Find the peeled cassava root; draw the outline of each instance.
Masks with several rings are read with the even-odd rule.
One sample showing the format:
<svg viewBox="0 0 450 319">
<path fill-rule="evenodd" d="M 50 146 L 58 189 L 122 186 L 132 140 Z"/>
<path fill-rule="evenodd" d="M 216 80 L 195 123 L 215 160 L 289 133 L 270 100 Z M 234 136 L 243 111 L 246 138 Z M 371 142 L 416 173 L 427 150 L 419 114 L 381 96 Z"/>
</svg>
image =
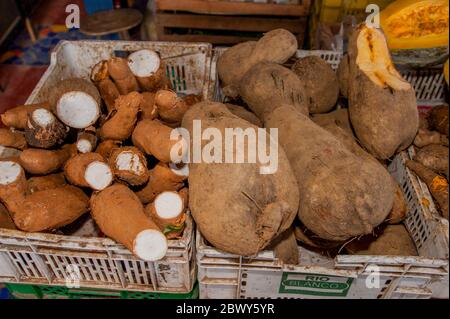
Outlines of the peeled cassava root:
<svg viewBox="0 0 450 319">
<path fill-rule="evenodd" d="M 259 160 L 255 163 L 225 163 L 224 157 L 220 158 L 223 163 L 208 163 L 202 162 L 189 164 L 189 206 L 198 227 L 205 238 L 217 248 L 233 253 L 244 255 L 253 255 L 263 249 L 275 238 L 291 226 L 297 212 L 298 204 L 298 189 L 287 159 L 282 149 L 278 147 L 278 169 L 272 174 L 260 174 L 260 170 L 264 165 Z M 226 128 L 258 129 L 256 127 L 232 114 L 222 103 L 202 102 L 191 107 L 186 113 L 183 119 L 182 126 L 188 130 L 192 137 L 193 120 L 198 119 L 202 121 L 202 129 L 215 128 L 219 130 L 223 137 Z M 243 152 L 242 145 L 233 152 Z M 204 139 L 202 147 L 208 142 Z"/>
<path fill-rule="evenodd" d="M 115 140 L 124 140 L 131 136 L 136 123 L 139 110 L 143 98 L 138 92 L 132 92 L 126 95 L 121 96 L 115 100 L 115 111 L 111 113 L 111 117 L 102 125 L 99 131 L 99 135 L 102 140 L 110 139 Z"/>
<path fill-rule="evenodd" d="M 19 156 L 19 160 L 21 165 L 28 173 L 38 175 L 44 175 L 55 172 L 59 170 L 69 158 L 76 155 L 76 146 L 67 144 L 60 149 L 56 150 L 52 150 L 36 149 L 29 148 L 23 151 Z"/>
<path fill-rule="evenodd" d="M 126 95 L 132 92 L 139 91 L 139 86 L 136 79 L 130 69 L 126 59 L 124 59 L 119 57 L 115 57 L 108 60 L 107 64 L 109 73 L 115 84 L 118 90 L 121 95 Z"/>
<path fill-rule="evenodd" d="M 23 133 L 22 133 L 18 131 L 13 131 L 7 128 L 0 128 L 0 145 L 5 147 L 9 147 L 22 150 L 26 148 L 27 148 L 27 143 Z"/>
<path fill-rule="evenodd" d="M 449 205 L 448 184 L 447 180 L 443 177 L 437 174 L 423 165 L 415 161 L 408 160 L 405 165 L 410 169 L 427 185 L 429 189 L 431 194 L 436 201 L 438 205 L 443 216 L 447 219 L 449 218 Z"/>
<path fill-rule="evenodd" d="M 282 104 L 287 104 L 291 105 L 300 112 L 307 115 L 309 111 L 309 105 L 308 98 L 302 83 L 298 76 L 290 70 L 280 65 L 273 63 L 264 62 L 254 65 L 242 78 L 239 88 L 239 93 L 242 98 L 249 106 L 252 111 L 263 121 L 266 115 L 271 112 L 273 108 L 280 106 Z"/>
<path fill-rule="evenodd" d="M 5 113 L 1 114 L 1 119 L 4 125 L 8 127 L 23 130 L 27 127 L 28 118 L 28 114 L 36 109 L 43 108 L 50 110 L 50 103 L 44 102 L 40 103 L 18 106 L 13 108 L 6 111 Z"/>
<path fill-rule="evenodd" d="M 237 97 L 238 93 L 238 86 L 241 79 L 248 70 L 257 63 L 264 61 L 282 64 L 295 54 L 298 44 L 295 36 L 287 30 L 281 29 L 276 29 L 266 33 L 258 42 L 252 41 L 240 43 L 226 50 L 219 58 L 217 62 L 217 68 L 219 77 L 222 82 L 223 91 L 226 96 Z"/>
<path fill-rule="evenodd" d="M 330 111 L 335 106 L 339 93 L 339 86 L 335 72 L 328 63 L 317 56 L 307 56 L 295 62 L 291 69 L 299 78 L 302 82 L 308 95 L 309 101 L 309 113 L 324 113 Z"/>
<path fill-rule="evenodd" d="M 157 52 L 146 49 L 132 52 L 128 57 L 128 64 L 131 71 L 136 78 L 139 85 L 142 91 L 146 91 L 155 92 L 161 89 L 170 89 L 171 87 L 170 81 L 166 74 L 165 64 L 161 60 Z"/>
<path fill-rule="evenodd" d="M 180 237 L 184 229 L 186 216 L 185 211 L 186 207 L 182 196 L 175 192 L 169 191 L 165 191 L 156 196 L 155 200 L 150 204 L 146 208 L 147 213 L 166 236 L 169 239 Z"/>
<path fill-rule="evenodd" d="M 101 190 L 106 188 L 112 183 L 113 177 L 111 169 L 105 162 L 104 158 L 100 154 L 91 152 L 89 153 L 82 153 L 73 157 L 66 162 L 64 166 L 64 173 L 68 181 L 72 184 L 82 187 L 89 187 L 95 190 Z"/>
<path fill-rule="evenodd" d="M 174 164 L 167 164 L 160 161 L 154 168 L 150 170 L 148 183 L 140 190 L 136 191 L 136 195 L 138 196 L 142 203 L 146 204 L 153 201 L 157 195 L 165 191 L 177 191 L 181 189 L 184 185 L 184 181 L 188 178 L 189 170 L 187 164 L 181 167 L 178 167 Z"/>
<path fill-rule="evenodd" d="M 114 174 L 117 178 L 126 182 L 131 185 L 141 185 L 147 182 L 148 178 L 149 178 L 146 159 L 144 155 L 140 150 L 135 147 L 128 146 L 114 149 L 111 154 L 108 161 L 110 166 L 113 170 Z"/>
<path fill-rule="evenodd" d="M 153 261 L 158 260 L 164 257 L 168 248 L 168 244 L 166 238 L 155 223 L 146 215 L 142 204 L 134 193 L 125 185 L 115 184 L 92 196 L 91 201 L 91 212 L 92 216 L 103 233 L 121 243 L 131 251 L 137 257 L 147 261 Z"/>
<path fill-rule="evenodd" d="M 418 129 L 419 118 L 414 90 L 410 84 L 402 78 L 395 68 L 391 60 L 385 38 L 380 30 L 361 24 L 353 33 L 349 42 L 349 108 L 350 118 L 357 137 L 361 143 L 371 154 L 380 159 L 386 159 L 409 146 L 413 141 Z"/>
<path fill-rule="evenodd" d="M 159 90 L 155 96 L 155 104 L 157 108 L 160 118 L 165 122 L 170 124 L 179 125 L 185 113 L 191 105 L 200 102 L 200 97 L 193 95 L 188 95 L 184 97 L 178 97 L 176 92 L 167 90 Z"/>
<path fill-rule="evenodd" d="M 49 110 L 42 108 L 38 108 L 28 114 L 28 119 L 27 126 L 25 130 L 25 137 L 28 145 L 33 147 L 42 148 L 50 148 L 56 145 L 62 144 L 67 135 L 68 130 L 66 128 Z"/>
<path fill-rule="evenodd" d="M 187 150 L 186 140 L 182 139 L 171 139 L 171 134 L 177 131 L 177 130 L 165 125 L 157 120 L 152 120 L 144 119 L 139 122 L 134 129 L 132 136 L 133 144 L 145 153 L 149 155 L 152 155 L 160 161 L 168 163 L 171 162 L 180 162 Z M 173 155 L 179 155 L 174 157 Z"/>
<path fill-rule="evenodd" d="M 88 197 L 79 189 L 75 187 L 67 185 L 35 192 L 29 195 L 26 194 L 27 190 L 27 183 L 23 169 L 17 163 L 5 161 L 0 163 L 0 198 L 5 204 L 13 219 L 15 224 L 19 229 L 30 232 L 34 232 L 55 229 L 70 223 L 88 211 L 89 201 Z"/>
<path fill-rule="evenodd" d="M 57 83 L 55 87 L 52 91 L 49 97 L 49 101 L 55 114 L 65 125 L 79 129 L 85 128 L 94 124 L 101 115 L 101 97 L 96 87 L 90 81 L 79 78 L 69 78 Z"/>
</svg>

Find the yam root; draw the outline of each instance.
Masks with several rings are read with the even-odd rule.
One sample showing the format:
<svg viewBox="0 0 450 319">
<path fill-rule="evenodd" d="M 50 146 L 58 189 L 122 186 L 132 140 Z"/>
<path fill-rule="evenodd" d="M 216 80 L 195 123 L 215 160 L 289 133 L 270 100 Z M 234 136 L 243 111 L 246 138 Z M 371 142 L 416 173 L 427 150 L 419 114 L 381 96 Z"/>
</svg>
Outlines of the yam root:
<svg viewBox="0 0 450 319">
<path fill-rule="evenodd" d="M 253 255 L 266 247 L 275 238 L 290 227 L 298 210 L 299 197 L 295 179 L 283 150 L 277 145 L 278 166 L 275 172 L 259 161 L 255 163 L 226 163 L 223 153 L 219 163 L 210 163 L 202 162 L 189 164 L 189 206 L 196 223 L 203 236 L 216 247 L 225 251 L 241 255 Z M 258 128 L 232 114 L 223 103 L 201 102 L 189 108 L 184 117 L 182 124 L 192 135 L 194 120 L 201 120 L 202 129 L 215 128 L 225 137 L 225 129 L 233 128 L 254 129 Z M 204 140 L 202 147 L 210 141 Z M 239 146 L 235 152 L 243 151 Z M 266 172 L 272 174 L 261 174 L 261 171 Z"/>
<path fill-rule="evenodd" d="M 355 239 L 346 245 L 345 248 L 349 254 L 361 255 L 404 256 L 417 256 L 418 254 L 414 242 L 402 223 L 398 225 L 389 225 L 382 229 L 378 230 L 378 234 L 365 236 L 359 239 Z"/>
<path fill-rule="evenodd" d="M 232 104 L 228 104 L 226 103 L 225 105 L 230 112 L 239 117 L 256 126 L 261 127 L 263 126 L 262 123 L 257 116 L 253 113 L 245 109 L 244 107 Z"/>
<path fill-rule="evenodd" d="M 136 126 L 133 132 L 132 137 L 133 144 L 146 154 L 152 155 L 160 161 L 168 163 L 171 162 L 180 162 L 187 151 L 187 142 L 183 139 L 171 139 L 171 134 L 175 134 L 177 130 L 167 126 L 156 120 L 147 120 L 147 119 L 139 122 Z"/>
<path fill-rule="evenodd" d="M 149 175 L 149 180 L 147 184 L 142 188 L 135 193 L 144 205 L 153 201 L 157 195 L 165 191 L 178 191 L 184 186 L 184 182 L 188 176 L 188 165 L 185 165 L 179 168 L 173 164 L 168 164 L 160 162 L 154 168 L 150 170 Z"/>
<path fill-rule="evenodd" d="M 408 207 L 403 192 L 398 184 L 394 179 L 393 181 L 395 188 L 395 196 L 393 204 L 391 211 L 385 221 L 389 224 L 397 224 L 401 222 L 405 219 L 408 212 Z"/>
<path fill-rule="evenodd" d="M 112 169 L 115 176 L 119 179 L 124 181 L 133 186 L 141 185 L 147 182 L 149 177 L 147 166 L 147 162 L 145 157 L 143 153 L 135 147 L 129 146 L 114 149 L 111 154 L 108 161 L 110 166 Z"/>
<path fill-rule="evenodd" d="M 155 102 L 155 93 L 149 92 L 143 92 L 142 94 L 143 100 L 141 106 L 140 104 L 141 114 L 141 119 L 148 119 L 152 120 L 156 118 L 158 115 L 158 111 Z"/>
<path fill-rule="evenodd" d="M 32 177 L 27 180 L 28 189 L 28 193 L 34 193 L 40 191 L 42 191 L 59 187 L 66 185 L 66 181 L 63 173 L 56 173 L 56 174 L 52 174 L 44 176 L 38 176 Z"/>
<path fill-rule="evenodd" d="M 314 114 L 319 113 L 325 113 L 331 110 L 335 105 L 337 101 L 339 93 L 339 84 L 335 73 L 329 64 L 318 56 L 307 56 L 296 61 L 291 69 L 300 79 L 304 86 L 309 99 L 309 112 Z"/>
<path fill-rule="evenodd" d="M 249 70 L 242 78 L 239 89 L 239 93 L 242 98 L 259 119 L 263 121 L 266 115 L 272 112 L 273 109 L 283 104 L 287 104 L 291 105 L 301 113 L 306 115 L 309 114 L 309 104 L 308 97 L 305 91 L 302 83 L 298 76 L 290 70 L 278 64 L 264 62 L 256 65 Z"/>
<path fill-rule="evenodd" d="M 112 152 L 115 148 L 119 148 L 122 144 L 122 142 L 121 141 L 111 140 L 106 140 L 97 145 L 95 152 L 100 154 L 106 160 L 108 160 Z"/>
<path fill-rule="evenodd" d="M 354 137 L 348 113 L 348 109 L 344 108 L 340 108 L 332 112 L 321 114 L 312 114 L 311 118 L 313 122 L 326 129 L 335 126 L 339 127 L 344 130 L 344 132 L 354 139 Z"/>
<path fill-rule="evenodd" d="M 226 50 L 219 58 L 217 62 L 217 71 L 222 84 L 224 94 L 234 98 L 238 96 L 239 92 L 238 86 L 245 73 L 252 67 L 258 63 L 264 61 L 281 64 L 287 61 L 290 57 L 294 55 L 298 47 L 297 39 L 293 34 L 286 30 L 282 29 L 276 29 L 266 33 L 258 42 L 252 41 L 240 43 Z"/>
<path fill-rule="evenodd" d="M 17 131 L 13 131 L 7 128 L 0 128 L 0 145 L 5 147 L 9 147 L 22 150 L 26 148 L 27 148 L 27 143 L 23 133 Z"/>
<path fill-rule="evenodd" d="M 352 34 L 349 43 L 349 109 L 350 119 L 356 135 L 362 146 L 378 159 L 387 159 L 411 145 L 418 131 L 419 119 L 415 94 L 411 84 L 402 78 L 393 65 L 384 35 L 379 29 L 369 27 L 362 23 Z"/>
<path fill-rule="evenodd" d="M 186 218 L 184 202 L 182 197 L 177 192 L 165 191 L 156 196 L 154 201 L 146 207 L 146 212 L 150 217 L 166 236 L 169 239 L 179 238 L 183 232 L 185 225 L 185 220 Z"/>
<path fill-rule="evenodd" d="M 446 146 L 435 144 L 431 144 L 419 149 L 414 159 L 416 161 L 428 168 L 439 174 L 444 174 L 448 180 L 449 174 L 449 148 Z"/>
<path fill-rule="evenodd" d="M 336 73 L 338 80 L 340 92 L 343 97 L 348 98 L 349 75 L 349 63 L 348 56 L 346 53 L 342 58 Z"/>
<path fill-rule="evenodd" d="M 8 110 L 5 113 L 1 114 L 1 119 L 4 125 L 11 128 L 15 128 L 20 130 L 24 130 L 27 126 L 28 118 L 28 114 L 36 109 L 40 108 L 44 108 L 50 110 L 51 107 L 49 103 L 45 102 L 40 103 L 25 105 L 18 106 Z"/>
<path fill-rule="evenodd" d="M 67 179 L 71 184 L 82 187 L 89 187 L 95 190 L 101 190 L 106 188 L 112 183 L 113 177 L 112 171 L 106 163 L 103 157 L 99 154 L 90 152 L 91 153 L 82 153 L 73 157 L 66 162 L 64 166 L 64 173 Z"/>
<path fill-rule="evenodd" d="M 176 92 L 167 90 L 159 90 L 155 96 L 155 102 L 160 118 L 165 122 L 175 125 L 179 125 L 185 113 L 189 107 L 196 103 L 200 102 L 201 98 L 195 95 L 190 95 L 183 97 L 178 97 Z"/>
<path fill-rule="evenodd" d="M 75 156 L 77 153 L 75 145 L 64 145 L 61 149 L 55 150 L 34 149 L 30 148 L 23 151 L 19 156 L 20 162 L 22 166 L 28 173 L 36 175 L 44 175 L 52 173 L 58 171 L 70 157 Z"/>
<path fill-rule="evenodd" d="M 96 86 L 89 81 L 79 78 L 70 78 L 58 82 L 50 95 L 49 100 L 54 112 L 61 121 L 66 125 L 73 128 L 82 129 L 91 126 L 97 121 L 101 114 L 101 98 Z"/>
<path fill-rule="evenodd" d="M 132 191 L 124 185 L 119 184 L 115 184 L 102 191 L 93 195 L 91 199 L 91 212 L 92 216 L 103 233 L 127 247 L 137 257 L 146 261 L 153 261 L 158 260 L 164 257 L 167 251 L 168 247 L 167 239 L 154 222 L 146 216 L 143 205 Z"/>
<path fill-rule="evenodd" d="M 115 101 L 120 95 L 119 91 L 114 83 L 109 76 L 108 65 L 106 60 L 104 60 L 95 65 L 91 73 L 91 79 L 96 85 L 109 113 L 114 110 Z"/>
<path fill-rule="evenodd" d="M 47 109 L 39 108 L 28 114 L 28 122 L 25 131 L 25 137 L 28 144 L 32 147 L 43 148 L 47 149 L 63 143 L 69 130 Z"/>
<path fill-rule="evenodd" d="M 275 257 L 282 261 L 285 264 L 295 265 L 299 264 L 299 252 L 297 243 L 295 235 L 292 227 L 291 227 L 276 238 L 271 245 L 274 249 L 274 253 Z"/>
<path fill-rule="evenodd" d="M 428 145 L 435 144 L 447 146 L 449 145 L 449 142 L 447 137 L 435 131 L 430 131 L 426 129 L 419 129 L 418 133 L 415 138 L 413 144 L 414 142 L 414 145 L 420 148 L 424 147 Z"/>
<path fill-rule="evenodd" d="M 93 152 L 95 149 L 97 145 L 97 140 L 96 131 L 95 127 L 89 127 L 84 130 L 78 133 L 76 145 L 77 149 L 80 153 L 84 153 Z"/>
<path fill-rule="evenodd" d="M 126 95 L 132 92 L 138 91 L 139 87 L 136 79 L 130 69 L 126 59 L 124 59 L 119 57 L 115 57 L 108 60 L 107 65 L 109 74 L 113 80 L 121 96 L 122 95 Z"/>
<path fill-rule="evenodd" d="M 428 120 L 431 128 L 448 137 L 449 133 L 449 106 L 447 105 L 441 105 L 439 106 L 433 107 L 429 114 Z"/>
<path fill-rule="evenodd" d="M 0 228 L 6 229 L 10 229 L 14 230 L 17 229 L 11 217 L 10 216 L 8 211 L 4 205 L 0 203 Z"/>
<path fill-rule="evenodd" d="M 148 49 L 144 49 L 131 53 L 128 57 L 128 64 L 131 71 L 136 78 L 139 85 L 142 91 L 156 92 L 161 89 L 170 89 L 171 87 L 170 81 L 166 74 L 165 64 L 161 60 L 158 53 Z"/>
<path fill-rule="evenodd" d="M 443 177 L 437 174 L 423 165 L 415 161 L 408 160 L 405 165 L 411 170 L 427 185 L 430 192 L 433 197 L 436 201 L 439 207 L 443 217 L 447 219 L 449 218 L 449 203 L 448 188 L 448 184 L 447 180 Z"/>
<path fill-rule="evenodd" d="M 320 238 L 332 241 L 345 241 L 352 237 L 371 233 L 373 229 L 385 220 L 392 208 L 394 197 L 394 192 L 392 188 L 391 178 L 385 168 L 375 161 L 367 161 L 351 152 L 342 142 L 331 134 L 314 123 L 307 117 L 290 106 L 281 106 L 273 111 L 267 118 L 265 122 L 265 128 L 278 128 L 279 141 L 286 153 L 298 182 L 300 198 L 299 218 L 304 225 Z"/>
<path fill-rule="evenodd" d="M 135 91 L 127 95 L 121 96 L 115 100 L 115 109 L 110 118 L 100 127 L 99 134 L 102 140 L 110 139 L 122 141 L 130 137 L 136 124 L 138 112 L 143 99 L 141 95 Z"/>
</svg>

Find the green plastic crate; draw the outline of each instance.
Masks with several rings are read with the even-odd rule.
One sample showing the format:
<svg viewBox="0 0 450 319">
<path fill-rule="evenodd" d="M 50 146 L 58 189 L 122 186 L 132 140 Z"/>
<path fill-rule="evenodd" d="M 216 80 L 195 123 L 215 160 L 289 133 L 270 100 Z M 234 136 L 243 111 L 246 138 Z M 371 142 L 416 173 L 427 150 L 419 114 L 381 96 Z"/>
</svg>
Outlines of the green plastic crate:
<svg viewBox="0 0 450 319">
<path fill-rule="evenodd" d="M 73 289 L 61 286 L 48 286 L 36 285 L 14 284 L 5 284 L 11 295 L 16 299 L 100 299 L 180 299 L 198 299 L 198 285 L 196 284 L 191 292 L 182 294 L 171 293 L 149 292 L 109 290 L 99 289 L 84 289 L 86 288 Z"/>
</svg>

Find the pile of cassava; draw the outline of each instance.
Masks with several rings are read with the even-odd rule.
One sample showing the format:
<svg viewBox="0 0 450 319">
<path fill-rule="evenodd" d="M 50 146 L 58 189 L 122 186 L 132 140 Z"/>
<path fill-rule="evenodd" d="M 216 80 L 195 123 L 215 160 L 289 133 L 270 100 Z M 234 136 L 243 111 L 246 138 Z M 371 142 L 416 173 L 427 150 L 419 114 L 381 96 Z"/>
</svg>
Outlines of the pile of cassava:
<svg viewBox="0 0 450 319">
<path fill-rule="evenodd" d="M 157 53 L 150 50 L 141 50 L 130 54 L 127 59 L 116 57 L 101 61 L 93 67 L 90 79 L 72 78 L 64 79 L 54 86 L 46 100 L 38 104 L 18 106 L 10 109 L 0 116 L 5 128 L 0 128 L 0 202 L 0 227 L 33 232 L 54 232 L 62 234 L 71 229 L 73 224 L 85 219 L 89 211 L 97 227 L 96 232 L 84 235 L 108 236 L 127 247 L 138 258 L 149 261 L 158 260 L 165 256 L 168 246 L 168 239 L 181 238 L 185 227 L 188 198 L 187 179 L 189 170 L 187 165 L 173 160 L 169 151 L 181 141 L 180 153 L 184 152 L 182 141 L 171 140 L 170 135 L 174 127 L 179 126 L 185 111 L 203 98 L 195 95 L 178 96 L 171 88 L 170 80 L 166 75 L 166 66 Z"/>
</svg>

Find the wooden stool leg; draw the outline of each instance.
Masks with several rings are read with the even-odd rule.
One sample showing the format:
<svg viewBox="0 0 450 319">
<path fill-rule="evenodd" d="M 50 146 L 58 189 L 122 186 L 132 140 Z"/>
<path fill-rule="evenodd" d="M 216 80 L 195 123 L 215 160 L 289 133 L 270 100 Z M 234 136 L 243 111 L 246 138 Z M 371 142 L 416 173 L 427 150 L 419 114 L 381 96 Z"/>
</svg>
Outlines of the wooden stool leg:
<svg viewBox="0 0 450 319">
<path fill-rule="evenodd" d="M 27 31 L 28 32 L 31 39 L 32 43 L 35 43 L 37 40 L 37 36 L 36 38 L 35 32 L 32 25 L 31 21 L 28 17 L 26 18 L 25 19 L 25 24 Z"/>
<path fill-rule="evenodd" d="M 126 30 L 124 31 L 120 31 L 119 34 L 121 40 L 129 40 L 131 39 L 128 31 Z"/>
</svg>

